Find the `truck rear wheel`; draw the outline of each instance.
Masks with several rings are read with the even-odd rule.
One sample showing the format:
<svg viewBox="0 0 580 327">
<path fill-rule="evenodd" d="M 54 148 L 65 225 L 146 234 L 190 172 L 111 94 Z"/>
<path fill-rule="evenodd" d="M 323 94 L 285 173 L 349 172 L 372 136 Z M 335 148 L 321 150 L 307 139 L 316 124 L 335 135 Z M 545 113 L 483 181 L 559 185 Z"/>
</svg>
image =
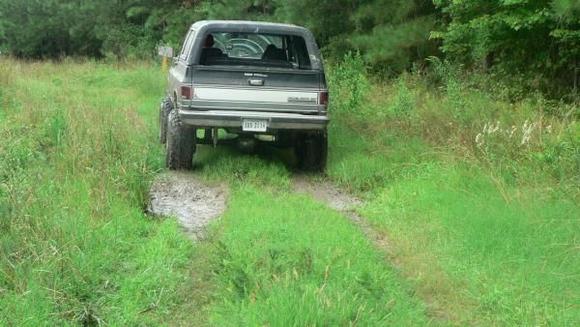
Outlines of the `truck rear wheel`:
<svg viewBox="0 0 580 327">
<path fill-rule="evenodd" d="M 297 138 L 295 148 L 295 152 L 298 162 L 299 168 L 306 171 L 317 172 L 323 172 L 326 167 L 328 142 L 327 141 L 327 133 L 325 132 L 307 133 L 298 135 Z"/>
<path fill-rule="evenodd" d="M 161 144 L 165 144 L 166 143 L 167 135 L 167 128 L 168 116 L 171 111 L 172 111 L 173 107 L 171 100 L 169 98 L 165 98 L 162 102 L 160 106 L 159 117 L 159 140 Z"/>
<path fill-rule="evenodd" d="M 176 110 L 169 111 L 169 114 L 167 120 L 167 131 L 166 154 L 166 166 L 171 170 L 184 170 L 191 169 L 193 165 L 193 157 L 196 148 L 195 129 L 189 126 L 182 124 Z"/>
</svg>

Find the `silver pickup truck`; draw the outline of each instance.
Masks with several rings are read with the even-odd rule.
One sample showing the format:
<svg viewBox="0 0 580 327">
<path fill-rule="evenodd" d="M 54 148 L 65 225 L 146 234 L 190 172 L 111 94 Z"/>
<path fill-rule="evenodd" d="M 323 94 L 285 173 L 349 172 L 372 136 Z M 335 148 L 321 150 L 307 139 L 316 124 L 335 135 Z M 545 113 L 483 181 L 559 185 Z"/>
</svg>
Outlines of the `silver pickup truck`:
<svg viewBox="0 0 580 327">
<path fill-rule="evenodd" d="M 186 37 L 181 50 L 174 59 L 169 72 L 167 93 L 160 110 L 160 141 L 166 144 L 166 164 L 169 169 L 191 169 L 197 144 L 221 144 L 224 140 L 223 135 L 227 135 L 230 143 L 234 138 L 241 146 L 252 147 L 257 139 L 266 140 L 283 147 L 293 147 L 300 167 L 305 170 L 320 171 L 325 169 L 327 153 L 327 111 L 329 96 L 320 52 L 311 32 L 304 28 L 293 25 L 243 21 L 199 21 L 192 25 Z"/>
</svg>

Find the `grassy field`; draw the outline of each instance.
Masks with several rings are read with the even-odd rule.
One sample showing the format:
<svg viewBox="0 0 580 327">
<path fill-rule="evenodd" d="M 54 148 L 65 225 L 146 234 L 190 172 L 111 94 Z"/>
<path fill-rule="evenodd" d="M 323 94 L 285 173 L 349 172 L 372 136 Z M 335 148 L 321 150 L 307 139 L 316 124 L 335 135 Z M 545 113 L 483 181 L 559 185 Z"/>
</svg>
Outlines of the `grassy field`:
<svg viewBox="0 0 580 327">
<path fill-rule="evenodd" d="M 577 122 L 580 113 L 579 106 L 548 101 L 535 94 L 512 102 L 502 99 L 506 87 L 488 80 L 480 81 L 449 71 L 449 67 L 440 67 L 436 81 L 417 75 L 407 75 L 390 84 L 369 85 L 368 90 L 353 90 L 341 85 L 342 81 L 358 80 L 357 85 L 368 85 L 368 81 L 355 57 L 334 72 L 335 89 L 341 97 L 336 102 L 333 146 L 329 175 L 343 186 L 365 194 L 367 201 L 361 213 L 378 230 L 391 239 L 395 249 L 391 259 L 435 313 L 459 324 L 478 325 L 545 325 L 572 326 L 580 323 L 580 256 L 579 247 L 580 225 L 580 127 Z M 382 94 L 369 106 L 362 105 L 362 98 L 373 98 L 372 94 Z"/>
<path fill-rule="evenodd" d="M 182 299 L 176 297 L 176 290 L 190 278 L 192 246 L 173 221 L 155 221 L 143 214 L 149 182 L 162 165 L 160 149 L 155 143 L 154 111 L 162 91 L 162 79 L 153 69 L 141 65 L 118 68 L 93 63 L 37 64 L 1 60 L 0 65 L 1 109 L 0 146 L 0 325 L 16 326 L 67 325 L 96 325 L 104 323 L 114 325 L 159 324 L 170 318 L 171 308 Z"/>
<path fill-rule="evenodd" d="M 227 212 L 211 226 L 207 240 L 192 244 L 172 220 L 159 220 L 143 215 L 149 183 L 162 170 L 163 150 L 156 142 L 156 115 L 165 80 L 158 67 L 147 64 L 109 65 L 91 62 L 31 63 L 0 60 L 0 288 L 0 325 L 203 325 L 230 326 L 409 325 L 540 325 L 573 326 L 580 323 L 579 178 L 580 168 L 578 106 L 550 102 L 535 94 L 512 102 L 504 100 L 501 86 L 458 75 L 442 64 L 432 76 L 408 75 L 392 82 L 370 81 L 356 57 L 330 69 L 333 99 L 328 179 L 365 199 L 359 213 L 378 232 L 388 237 L 389 249 L 377 248 L 349 219 L 304 195 L 295 194 L 291 189 L 292 171 L 278 154 L 243 155 L 233 150 L 201 147 L 197 171 L 209 182 L 227 182 L 231 189 Z"/>
</svg>

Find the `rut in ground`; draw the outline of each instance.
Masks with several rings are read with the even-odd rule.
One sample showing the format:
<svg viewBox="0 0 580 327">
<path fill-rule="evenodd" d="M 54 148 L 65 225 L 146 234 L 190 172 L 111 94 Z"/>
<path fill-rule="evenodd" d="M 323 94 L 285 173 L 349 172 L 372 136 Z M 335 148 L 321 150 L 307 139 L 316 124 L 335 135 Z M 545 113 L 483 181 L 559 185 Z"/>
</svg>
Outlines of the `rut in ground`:
<svg viewBox="0 0 580 327">
<path fill-rule="evenodd" d="M 164 217 L 175 217 L 187 234 L 195 240 L 203 239 L 207 225 L 213 220 L 219 218 L 225 210 L 228 196 L 228 188 L 223 185 L 210 185 L 191 172 L 168 172 L 158 176 L 151 186 L 148 212 L 154 215 Z M 364 204 L 362 200 L 342 190 L 329 181 L 306 175 L 295 175 L 292 179 L 292 191 L 308 195 L 315 200 L 324 204 L 330 208 L 339 212 L 352 221 L 374 245 L 376 249 L 385 254 L 385 260 L 396 270 L 401 271 L 401 263 L 393 252 L 393 248 L 387 235 L 376 230 L 363 218 L 357 213 L 357 209 Z M 428 308 L 428 315 L 437 321 L 451 322 L 455 319 L 438 301 L 423 293 L 422 297 Z"/>
<path fill-rule="evenodd" d="M 205 228 L 211 221 L 219 217 L 226 210 L 227 188 L 223 185 L 212 186 L 204 182 L 194 174 L 185 172 L 170 172 L 159 175 L 153 183 L 150 192 L 150 199 L 148 208 L 148 212 L 154 215 L 164 217 L 175 217 L 184 229 L 192 238 L 196 239 L 203 238 L 204 234 Z"/>
<path fill-rule="evenodd" d="M 296 175 L 293 179 L 293 190 L 298 193 L 308 194 L 315 200 L 323 203 L 333 209 L 340 212 L 358 226 L 368 239 L 370 239 L 378 249 L 389 254 L 390 247 L 387 237 L 375 231 L 355 210 L 363 204 L 362 200 L 342 190 L 327 180 L 315 180 L 314 178 L 304 175 Z"/>
<path fill-rule="evenodd" d="M 413 274 L 404 269 L 405 263 L 401 261 L 395 253 L 392 244 L 387 235 L 376 230 L 362 217 L 357 213 L 357 209 L 364 204 L 362 200 L 340 189 L 331 182 L 327 180 L 321 180 L 305 175 L 297 175 L 293 177 L 292 185 L 295 192 L 309 195 L 314 199 L 341 213 L 359 227 L 363 234 L 372 242 L 376 249 L 385 254 L 385 261 L 403 276 L 412 279 L 414 278 Z M 456 319 L 445 303 L 445 298 L 451 296 L 444 294 L 433 294 L 428 290 L 426 291 L 419 288 L 417 293 L 427 306 L 427 315 L 434 320 L 445 324 L 447 323 L 454 324 Z M 446 277 L 440 275 L 442 282 L 446 281 Z"/>
</svg>

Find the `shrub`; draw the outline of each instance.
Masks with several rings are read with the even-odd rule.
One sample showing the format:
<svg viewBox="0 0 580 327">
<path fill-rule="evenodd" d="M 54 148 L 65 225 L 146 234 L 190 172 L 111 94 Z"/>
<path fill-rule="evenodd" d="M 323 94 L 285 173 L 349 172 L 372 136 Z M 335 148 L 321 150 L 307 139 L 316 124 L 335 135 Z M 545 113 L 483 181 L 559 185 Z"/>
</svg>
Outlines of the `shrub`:
<svg viewBox="0 0 580 327">
<path fill-rule="evenodd" d="M 370 83 L 367 76 L 365 63 L 357 52 L 356 54 L 348 53 L 339 64 L 331 66 L 328 72 L 328 80 L 331 96 L 331 111 L 339 116 L 343 116 L 346 114 L 365 115 L 365 109 L 361 106 L 364 102 L 370 88 Z"/>
</svg>

